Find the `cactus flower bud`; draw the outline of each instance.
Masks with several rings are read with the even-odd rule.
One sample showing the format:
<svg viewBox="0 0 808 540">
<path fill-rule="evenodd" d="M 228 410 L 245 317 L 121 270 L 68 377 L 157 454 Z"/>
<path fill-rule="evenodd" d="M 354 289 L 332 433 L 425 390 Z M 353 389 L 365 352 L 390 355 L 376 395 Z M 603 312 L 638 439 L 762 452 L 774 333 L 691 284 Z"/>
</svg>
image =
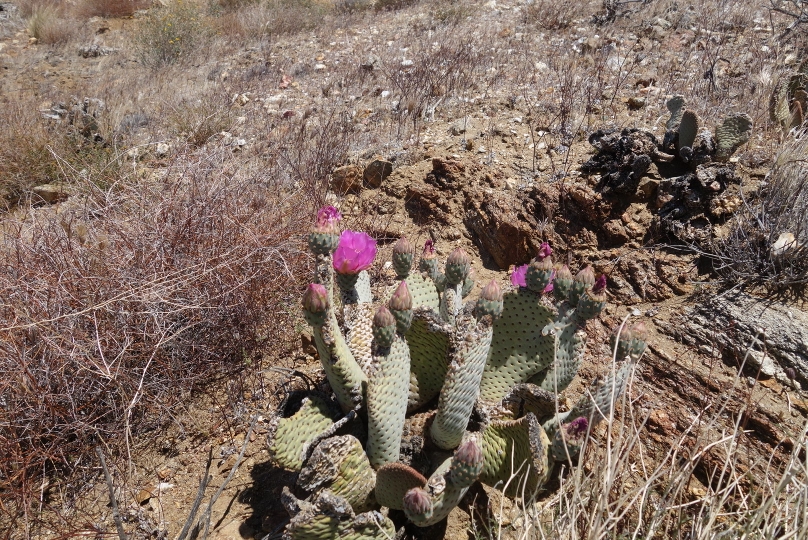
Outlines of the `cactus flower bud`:
<svg viewBox="0 0 808 540">
<path fill-rule="evenodd" d="M 502 312 L 503 306 L 503 294 L 499 285 L 495 280 L 491 280 L 483 289 L 475 305 L 475 316 L 479 319 L 486 315 L 490 315 L 495 318 L 499 316 Z"/>
<path fill-rule="evenodd" d="M 569 296 L 573 281 L 573 277 L 569 269 L 566 265 L 562 265 L 560 268 L 556 269 L 553 279 L 553 289 L 554 297 L 559 301 L 565 301 Z"/>
<path fill-rule="evenodd" d="M 549 292 L 548 286 L 552 284 L 552 278 L 554 271 L 552 260 L 549 254 L 543 256 L 543 254 L 551 251 L 548 244 L 544 243 L 539 255 L 531 262 L 527 269 L 526 276 L 527 287 L 531 290 L 538 293 Z"/>
<path fill-rule="evenodd" d="M 403 502 L 404 509 L 406 514 L 416 516 L 422 519 L 431 516 L 432 512 L 432 502 L 430 496 L 424 489 L 416 487 L 410 490 L 404 495 Z"/>
<path fill-rule="evenodd" d="M 585 285 L 585 289 L 591 288 L 595 283 L 595 278 L 594 271 L 591 266 L 592 265 L 588 265 L 578 272 L 578 274 L 574 277 L 574 281 Z"/>
<path fill-rule="evenodd" d="M 400 280 L 406 278 L 410 273 L 414 256 L 415 250 L 414 246 L 404 237 L 401 237 L 395 244 L 393 248 L 392 263 L 397 276 Z"/>
<path fill-rule="evenodd" d="M 459 446 L 455 452 L 454 457 L 457 460 L 462 462 L 466 465 L 476 467 L 482 465 L 484 457 L 481 449 L 475 439 L 471 438 Z"/>
<path fill-rule="evenodd" d="M 396 324 L 395 318 L 387 307 L 381 305 L 377 310 L 376 314 L 374 315 L 373 322 L 373 327 L 387 327 L 392 326 Z"/>
<path fill-rule="evenodd" d="M 402 236 L 394 245 L 393 250 L 393 254 L 405 254 L 414 255 L 415 251 L 415 248 L 412 244 L 407 238 Z"/>
<path fill-rule="evenodd" d="M 578 438 L 582 435 L 585 435 L 588 429 L 589 422 L 586 417 L 580 417 L 567 424 L 564 428 L 568 437 L 574 438 Z"/>
<path fill-rule="evenodd" d="M 325 287 L 321 284 L 311 283 L 313 284 L 309 284 L 303 296 L 302 302 L 304 309 L 312 313 L 320 313 L 326 311 L 329 303 L 328 298 L 328 293 Z"/>
<path fill-rule="evenodd" d="M 552 250 L 548 242 L 543 242 L 540 247 L 536 258 L 540 260 L 544 259 L 548 257 L 552 254 Z"/>
<path fill-rule="evenodd" d="M 412 310 L 412 297 L 408 289 L 406 281 L 401 281 L 389 302 L 390 309 L 399 311 Z"/>
<path fill-rule="evenodd" d="M 333 256 L 333 266 L 336 271 L 341 274 L 346 274 L 355 275 L 371 266 L 376 254 L 376 241 L 364 232 L 356 232 L 347 230 L 342 233 L 339 240 L 339 244 Z"/>
<path fill-rule="evenodd" d="M 557 461 L 565 462 L 569 459 L 575 460 L 579 454 L 585 441 L 589 426 L 588 418 L 580 417 L 567 424 L 562 425 L 555 434 L 551 446 L 551 453 Z"/>
<path fill-rule="evenodd" d="M 521 287 L 526 287 L 526 276 L 528 268 L 528 264 L 525 264 L 514 268 L 513 272 L 510 278 L 511 282 L 514 286 Z"/>
<path fill-rule="evenodd" d="M 641 321 L 632 326 L 624 326 L 617 336 L 613 336 L 611 339 L 612 348 L 616 346 L 616 359 L 622 360 L 628 357 L 636 360 L 640 358 L 644 352 L 647 346 L 646 342 L 648 335 L 647 329 L 644 322 Z"/>
<path fill-rule="evenodd" d="M 592 288 L 592 292 L 599 295 L 605 293 L 607 283 L 607 279 L 605 274 L 601 274 L 598 278 L 594 284 Z"/>
<path fill-rule="evenodd" d="M 323 207 L 318 211 L 316 223 L 308 239 L 309 248 L 315 255 L 327 255 L 333 252 L 337 247 L 339 239 L 339 228 L 338 224 L 342 217 L 338 210 L 334 207 L 329 205 Z"/>
<path fill-rule="evenodd" d="M 468 254 L 461 248 L 457 248 L 452 251 L 447 259 L 445 272 L 448 283 L 453 286 L 464 282 L 470 271 L 471 267 L 471 260 Z"/>
<path fill-rule="evenodd" d="M 503 294 L 496 280 L 492 279 L 482 290 L 480 296 L 482 298 L 489 301 L 495 301 L 499 302 L 503 301 Z"/>
<path fill-rule="evenodd" d="M 382 349 L 390 347 L 394 341 L 397 321 L 394 316 L 386 306 L 380 306 L 374 316 L 372 332 L 375 346 Z"/>
<path fill-rule="evenodd" d="M 320 233 L 339 234 L 338 224 L 342 217 L 339 211 L 333 206 L 329 205 L 323 207 L 318 211 L 316 225 L 315 223 L 314 231 Z"/>
<path fill-rule="evenodd" d="M 422 259 L 431 259 L 436 258 L 436 251 L 434 243 L 431 239 L 426 240 L 422 254 Z"/>
</svg>

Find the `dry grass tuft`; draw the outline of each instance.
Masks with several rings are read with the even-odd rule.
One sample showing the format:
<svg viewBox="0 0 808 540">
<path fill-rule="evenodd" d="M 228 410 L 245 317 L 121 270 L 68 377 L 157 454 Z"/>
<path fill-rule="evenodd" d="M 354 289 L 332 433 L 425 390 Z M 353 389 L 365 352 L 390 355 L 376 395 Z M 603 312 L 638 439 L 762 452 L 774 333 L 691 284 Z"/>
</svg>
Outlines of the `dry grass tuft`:
<svg viewBox="0 0 808 540">
<path fill-rule="evenodd" d="M 76 15 L 83 18 L 89 18 L 97 16 L 109 18 L 120 18 L 132 16 L 136 11 L 148 8 L 151 4 L 151 0 L 82 0 L 73 8 Z"/>
<path fill-rule="evenodd" d="M 30 36 L 37 39 L 39 43 L 49 45 L 54 45 L 66 43 L 77 33 L 77 27 L 74 21 L 69 19 L 63 18 L 63 10 L 58 6 L 51 4 L 43 4 L 34 8 L 27 22 L 27 28 Z"/>
</svg>

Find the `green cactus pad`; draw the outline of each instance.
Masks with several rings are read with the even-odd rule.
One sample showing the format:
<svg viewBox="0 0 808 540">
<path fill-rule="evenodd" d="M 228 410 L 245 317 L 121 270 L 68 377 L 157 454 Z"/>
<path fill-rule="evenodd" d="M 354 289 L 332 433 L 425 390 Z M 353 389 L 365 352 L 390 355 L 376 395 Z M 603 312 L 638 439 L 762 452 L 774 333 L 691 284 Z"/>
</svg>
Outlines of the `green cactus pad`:
<svg viewBox="0 0 808 540">
<path fill-rule="evenodd" d="M 685 96 L 677 95 L 668 100 L 666 105 L 671 115 L 666 124 L 666 130 L 677 130 L 680 124 L 684 113 L 686 101 L 684 97 Z"/>
<path fill-rule="evenodd" d="M 372 363 L 373 317 L 374 313 L 372 305 L 368 303 L 362 303 L 358 304 L 345 306 L 345 322 L 347 330 L 347 340 L 348 346 L 355 360 L 358 364 L 365 375 L 368 374 Z"/>
<path fill-rule="evenodd" d="M 434 282 L 428 277 L 425 278 L 421 273 L 412 273 L 406 279 L 407 286 L 412 298 L 412 303 L 413 309 L 420 307 L 427 307 L 437 311 L 440 305 L 440 296 Z M 385 304 L 389 299 L 395 290 L 394 286 L 385 299 Z"/>
<path fill-rule="evenodd" d="M 685 110 L 682 115 L 679 127 L 679 135 L 678 139 L 677 150 L 683 147 L 692 147 L 698 134 L 700 127 L 700 118 L 696 112 L 689 110 Z"/>
<path fill-rule="evenodd" d="M 528 497 L 540 486 L 544 483 L 549 473 L 548 455 L 549 439 L 534 415 L 530 413 L 517 420 L 493 420 L 483 429 L 481 445 L 484 457 L 484 463 L 480 478 L 483 483 L 501 490 L 505 489 L 506 496 L 512 496 L 524 494 Z"/>
<path fill-rule="evenodd" d="M 403 510 L 403 497 L 409 490 L 416 487 L 422 488 L 427 484 L 427 479 L 416 470 L 406 465 L 399 463 L 390 463 L 378 468 L 375 494 L 377 502 L 382 506 L 396 510 Z"/>
<path fill-rule="evenodd" d="M 407 408 L 409 412 L 417 409 L 430 401 L 438 395 L 443 385 L 448 368 L 449 330 L 439 321 L 429 309 L 420 308 L 415 311 L 413 321 L 406 335 L 406 340 L 410 348 L 411 369 L 409 395 Z"/>
<path fill-rule="evenodd" d="M 283 536 L 283 540 L 333 540 L 338 538 L 342 540 L 388 540 L 394 537 L 395 531 L 393 523 L 376 510 L 355 515 L 349 503 L 343 498 L 327 490 L 323 490 L 310 502 L 297 499 L 284 487 L 282 499 L 287 508 L 293 508 L 295 513 L 286 528 Z"/>
<path fill-rule="evenodd" d="M 307 445 L 319 434 L 331 426 L 338 412 L 324 399 L 317 396 L 311 396 L 304 399 L 299 410 L 292 416 L 288 418 L 277 418 L 272 424 L 268 438 L 270 456 L 280 466 L 295 471 L 299 471 L 303 465 L 303 453 Z"/>
<path fill-rule="evenodd" d="M 298 486 L 310 493 L 319 493 L 323 488 L 345 499 L 355 511 L 360 512 L 374 508 L 376 504 L 374 494 L 376 475 L 369 462 L 360 442 L 352 434 L 330 438 L 320 442 L 298 475 Z"/>
<path fill-rule="evenodd" d="M 748 114 L 742 113 L 736 113 L 727 117 L 721 125 L 716 127 L 715 133 L 715 137 L 717 145 L 715 158 L 718 160 L 726 160 L 741 146 L 749 140 L 751 134 L 752 120 Z"/>
<path fill-rule="evenodd" d="M 365 387 L 367 383 L 367 378 L 351 352 L 341 332 L 332 308 L 329 308 L 329 317 L 327 323 L 321 327 L 312 327 L 315 344 L 323 367 L 330 385 L 343 411 L 347 412 L 361 406 Z M 372 329 L 370 333 L 372 339 Z"/>
<path fill-rule="evenodd" d="M 374 360 L 376 370 L 368 384 L 367 397 L 368 430 L 367 453 L 373 467 L 377 468 L 385 464 L 398 461 L 402 434 L 409 392 L 410 374 L 410 352 L 406 342 L 400 336 L 396 336 L 393 343 L 384 356 L 377 356 Z"/>
<path fill-rule="evenodd" d="M 477 322 L 471 317 L 466 316 L 458 318 L 458 327 L 450 341 L 449 356 L 451 360 L 440 396 L 437 415 L 430 430 L 431 439 L 438 448 L 449 450 L 459 445 L 466 430 L 471 413 L 479 393 L 479 387 L 491 343 L 493 332 L 490 318 L 484 318 Z"/>
<path fill-rule="evenodd" d="M 540 331 L 545 325 L 553 320 L 553 310 L 542 304 L 540 295 L 523 288 L 505 293 L 503 311 L 500 317 L 494 321 L 492 342 L 488 358 L 481 381 L 480 398 L 487 403 L 498 403 L 514 385 L 526 382 L 532 377 L 546 368 L 552 363 L 554 355 L 554 339 L 550 336 L 543 336 Z"/>
<path fill-rule="evenodd" d="M 549 369 L 532 378 L 531 382 L 538 385 L 544 390 L 554 393 L 559 393 L 568 387 L 577 374 L 584 357 L 586 341 L 586 333 L 578 328 L 575 322 L 565 325 L 557 332 L 558 342 L 558 347 L 555 352 L 555 360 Z"/>
<path fill-rule="evenodd" d="M 461 294 L 463 298 L 466 298 L 472 291 L 474 289 L 475 283 L 472 273 L 470 273 L 463 282 L 461 289 Z"/>
</svg>

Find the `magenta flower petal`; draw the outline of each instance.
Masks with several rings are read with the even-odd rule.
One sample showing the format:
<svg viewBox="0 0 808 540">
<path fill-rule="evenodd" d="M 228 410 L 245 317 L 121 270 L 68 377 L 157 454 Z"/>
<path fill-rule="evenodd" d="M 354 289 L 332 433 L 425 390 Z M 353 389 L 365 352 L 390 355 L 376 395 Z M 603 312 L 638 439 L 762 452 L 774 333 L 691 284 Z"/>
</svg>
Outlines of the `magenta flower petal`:
<svg viewBox="0 0 808 540">
<path fill-rule="evenodd" d="M 543 242 L 540 247 L 536 258 L 540 260 L 550 256 L 552 254 L 552 250 L 548 242 Z"/>
<path fill-rule="evenodd" d="M 374 260 L 376 253 L 376 241 L 364 232 L 358 232 L 347 230 L 341 234 L 339 244 L 333 256 L 333 266 L 336 271 L 342 274 L 356 274 L 370 267 Z"/>
<path fill-rule="evenodd" d="M 317 219 L 315 227 L 315 232 L 323 232 L 335 234 L 339 232 L 338 228 L 338 224 L 342 217 L 339 211 L 332 205 L 321 207 L 317 214 Z"/>
<path fill-rule="evenodd" d="M 527 286 L 526 281 L 526 276 L 528 268 L 528 264 L 524 264 L 515 268 L 511 276 L 511 282 L 514 286 L 525 287 Z"/>
<path fill-rule="evenodd" d="M 607 279 L 605 274 L 600 275 L 592 288 L 593 293 L 599 294 L 605 291 L 607 284 Z"/>
</svg>

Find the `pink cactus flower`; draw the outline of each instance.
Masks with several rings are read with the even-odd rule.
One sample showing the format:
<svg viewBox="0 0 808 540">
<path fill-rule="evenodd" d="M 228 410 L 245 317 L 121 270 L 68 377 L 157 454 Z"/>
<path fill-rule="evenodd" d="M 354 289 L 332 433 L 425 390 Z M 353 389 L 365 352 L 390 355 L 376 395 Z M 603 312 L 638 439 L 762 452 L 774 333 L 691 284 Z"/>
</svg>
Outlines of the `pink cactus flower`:
<svg viewBox="0 0 808 540">
<path fill-rule="evenodd" d="M 552 250 L 548 242 L 543 242 L 540 247 L 536 258 L 540 260 L 550 256 L 552 254 Z"/>
<path fill-rule="evenodd" d="M 333 256 L 333 266 L 336 271 L 342 274 L 356 274 L 370 267 L 374 260 L 376 253 L 376 241 L 364 232 L 358 232 L 347 230 L 341 234 L 339 244 Z"/>
<path fill-rule="evenodd" d="M 515 268 L 511 276 L 511 282 L 514 286 L 525 287 L 527 286 L 526 281 L 526 276 L 528 268 L 528 264 L 524 264 Z"/>
<path fill-rule="evenodd" d="M 607 279 L 605 274 L 598 277 L 595 283 L 592 288 L 592 293 L 599 294 L 605 292 L 606 287 L 607 283 Z"/>
<path fill-rule="evenodd" d="M 424 248 L 422 255 L 423 258 L 434 258 L 436 253 L 436 249 L 432 240 L 428 239 L 425 243 Z"/>
</svg>

